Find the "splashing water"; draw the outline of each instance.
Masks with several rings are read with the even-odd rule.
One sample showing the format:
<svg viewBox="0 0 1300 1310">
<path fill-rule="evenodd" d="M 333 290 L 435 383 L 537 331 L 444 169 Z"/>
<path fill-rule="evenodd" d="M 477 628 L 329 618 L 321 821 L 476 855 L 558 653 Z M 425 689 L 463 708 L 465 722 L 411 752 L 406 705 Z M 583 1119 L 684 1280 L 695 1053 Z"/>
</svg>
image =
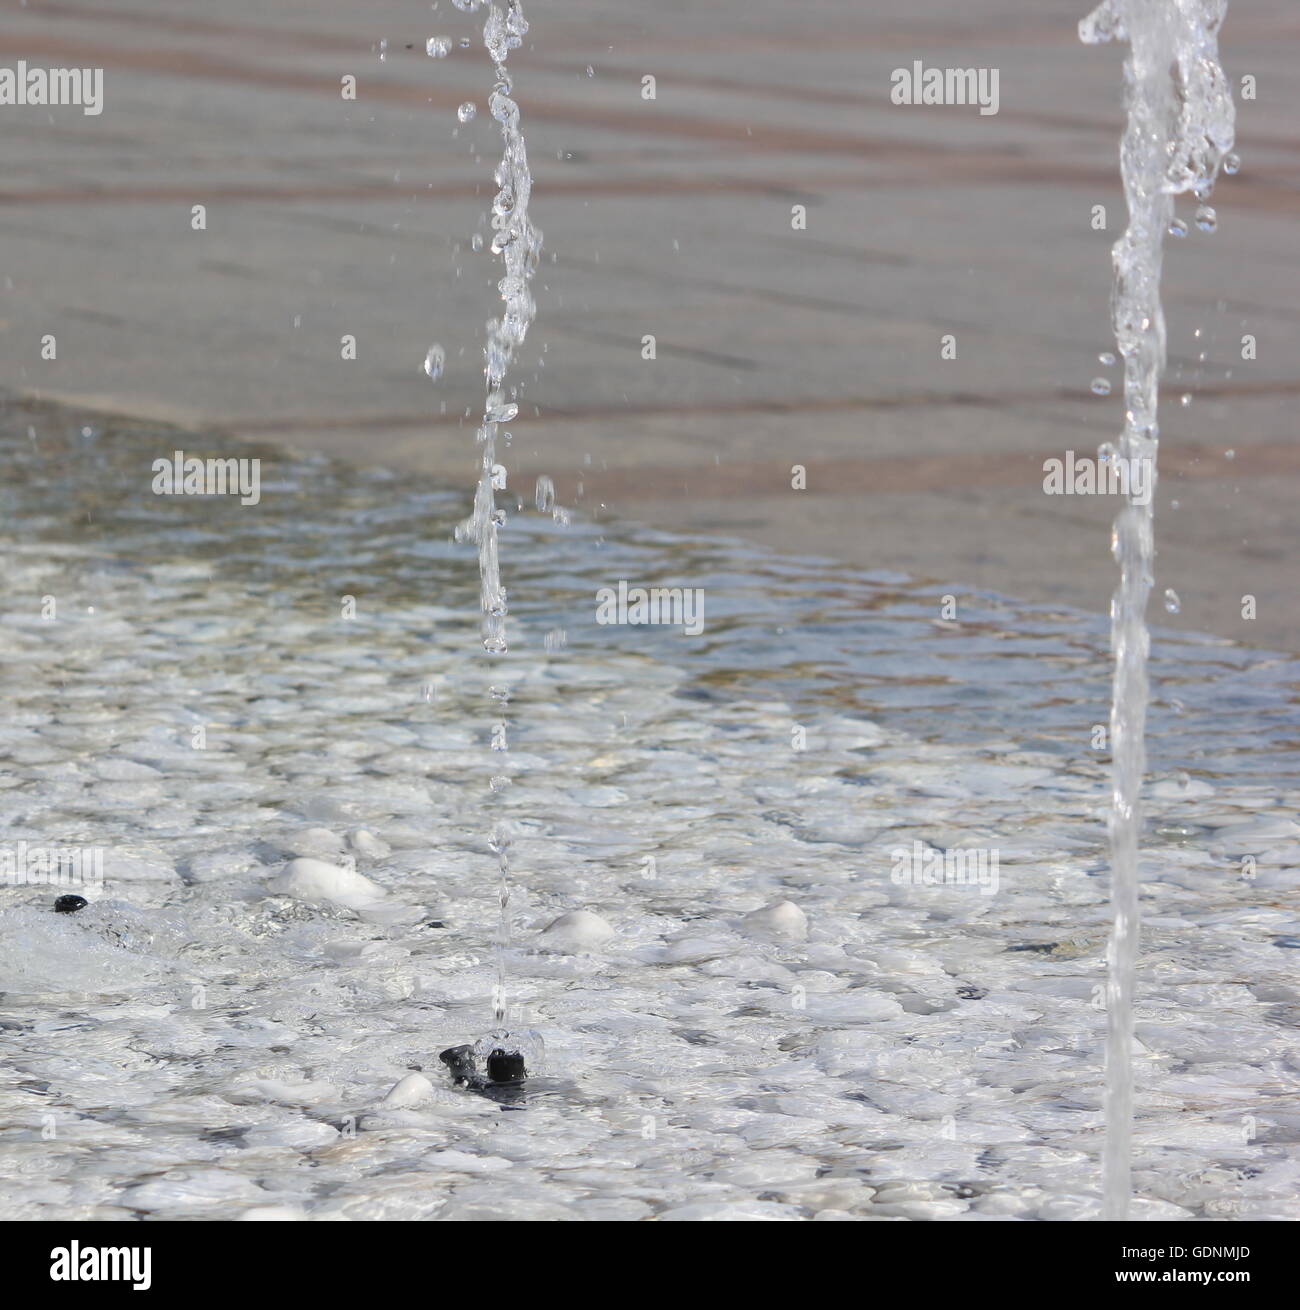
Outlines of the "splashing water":
<svg viewBox="0 0 1300 1310">
<path fill-rule="evenodd" d="M 519 408 L 505 394 L 506 374 L 535 317 L 536 307 L 529 286 L 539 260 L 542 236 L 527 213 L 532 185 L 518 106 L 511 97 L 512 81 L 507 68 L 508 51 L 519 47 L 529 27 L 517 0 L 489 4 L 483 30 L 484 44 L 494 65 L 495 80 L 487 106 L 500 127 L 505 149 L 494 176 L 499 188 L 492 205 L 492 252 L 503 259 L 504 276 L 497 286 L 505 306 L 500 318 L 488 322 L 484 366 L 486 394 L 483 422 L 476 435 L 482 455 L 472 514 L 458 529 L 456 538 L 473 540 L 478 547 L 482 644 L 490 656 L 506 653 L 507 596 L 500 579 L 498 533 L 506 514 L 495 505 L 495 492 L 505 484 L 497 479 L 496 442 L 499 425 L 516 417 Z M 494 1019 L 499 1030 L 506 1018 L 506 957 L 510 942 L 509 837 L 504 825 L 496 824 L 489 842 L 499 866 L 498 901 L 497 981 L 493 991 Z M 493 704 L 492 750 L 507 752 L 509 689 L 493 686 L 488 691 Z M 494 797 L 510 785 L 509 776 L 495 770 L 490 786 Z M 478 0 L 456 0 L 457 7 L 472 13 L 480 7 Z M 458 112 L 462 123 L 474 116 L 469 102 Z"/>
<path fill-rule="evenodd" d="M 1124 367 L 1125 424 L 1118 448 L 1121 457 L 1147 461 L 1154 487 L 1158 439 L 1158 386 L 1166 355 L 1166 333 L 1160 295 L 1163 238 L 1174 220 L 1174 195 L 1191 191 L 1203 202 L 1208 196 L 1221 161 L 1233 145 L 1234 107 L 1217 51 L 1217 34 L 1226 14 L 1228 0 L 1107 0 L 1079 24 L 1080 38 L 1087 44 L 1127 38 L 1130 47 L 1125 66 L 1127 123 L 1121 146 L 1121 168 L 1129 216 L 1128 227 L 1113 248 L 1112 322 Z M 1126 1218 L 1131 1194 L 1131 1160 L 1133 1003 L 1139 934 L 1137 853 L 1140 833 L 1145 721 L 1148 697 L 1146 606 L 1153 583 L 1153 498 L 1138 506 L 1131 497 L 1115 519 L 1111 546 L 1121 572 L 1112 603 L 1112 646 L 1115 663 L 1111 716 L 1112 796 L 1110 822 L 1113 928 L 1108 952 L 1105 1141 L 1103 1164 L 1103 1215 L 1110 1220 Z"/>
<path fill-rule="evenodd" d="M 499 571 L 498 530 L 505 518 L 494 503 L 495 442 L 500 424 L 515 418 L 519 407 L 506 399 L 504 388 L 507 372 L 535 316 L 536 308 L 529 285 L 538 264 L 542 237 L 528 216 L 531 181 L 518 106 L 511 98 L 512 82 L 506 66 L 509 51 L 518 47 L 529 28 L 518 0 L 507 0 L 506 4 L 490 3 L 483 40 L 495 67 L 495 83 L 487 105 L 500 126 L 505 149 L 494 176 L 499 188 L 492 205 L 492 252 L 502 258 L 505 275 L 497 286 L 505 306 L 502 316 L 488 323 L 485 356 L 486 398 L 484 420 L 476 435 L 481 448 L 480 473 L 472 515 L 463 526 L 462 533 L 477 544 L 479 553 L 483 645 L 490 654 L 506 652 L 505 620 L 508 609 Z"/>
</svg>

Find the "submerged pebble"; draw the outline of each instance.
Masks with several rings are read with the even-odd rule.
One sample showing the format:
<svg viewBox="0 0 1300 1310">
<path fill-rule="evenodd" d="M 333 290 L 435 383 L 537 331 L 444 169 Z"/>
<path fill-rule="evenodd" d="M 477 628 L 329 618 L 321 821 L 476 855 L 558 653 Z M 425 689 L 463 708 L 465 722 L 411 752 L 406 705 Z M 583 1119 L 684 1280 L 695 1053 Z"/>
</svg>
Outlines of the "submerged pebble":
<svg viewBox="0 0 1300 1310">
<path fill-rule="evenodd" d="M 382 1100 L 382 1105 L 390 1107 L 406 1107 L 415 1105 L 429 1099 L 433 1094 L 433 1084 L 422 1073 L 412 1072 L 400 1079 L 391 1087 Z"/>
<path fill-rule="evenodd" d="M 808 933 L 808 920 L 803 911 L 790 900 L 779 900 L 767 906 L 746 914 L 743 921 L 746 929 L 752 932 L 798 940 L 806 940 Z"/>
<path fill-rule="evenodd" d="M 539 945 L 546 950 L 571 954 L 593 951 L 608 941 L 615 935 L 612 926 L 600 916 L 590 911 L 578 910 L 561 916 L 550 923 L 540 936 Z"/>
<path fill-rule="evenodd" d="M 353 869 L 301 856 L 288 862 L 280 873 L 267 882 L 268 891 L 310 902 L 332 904 L 352 911 L 364 917 L 383 922 L 413 922 L 421 917 L 422 912 L 397 900 L 378 884 Z"/>
</svg>

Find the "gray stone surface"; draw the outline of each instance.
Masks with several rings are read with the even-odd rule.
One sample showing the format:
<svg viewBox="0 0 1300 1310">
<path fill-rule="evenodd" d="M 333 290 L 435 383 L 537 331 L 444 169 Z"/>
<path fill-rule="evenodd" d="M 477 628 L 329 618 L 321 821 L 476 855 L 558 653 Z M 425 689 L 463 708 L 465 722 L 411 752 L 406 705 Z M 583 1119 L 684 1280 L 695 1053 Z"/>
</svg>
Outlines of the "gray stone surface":
<svg viewBox="0 0 1300 1310">
<path fill-rule="evenodd" d="M 1105 533 L 1112 502 L 1041 494 L 1042 460 L 1070 449 L 1085 455 L 1119 431 L 1121 400 L 1088 392 L 1108 347 L 1109 246 L 1124 221 L 1117 172 L 1121 51 L 1080 46 L 1074 28 L 1087 0 L 939 2 L 720 0 L 709 4 L 551 1 L 527 7 L 534 32 L 512 59 L 536 182 L 534 214 L 546 237 L 537 322 L 518 370 L 522 407 L 507 461 L 518 490 L 545 471 L 583 512 L 737 533 L 786 549 L 1101 610 L 1114 580 Z M 469 245 L 484 220 L 499 143 L 484 107 L 490 72 L 473 19 L 450 4 L 137 0 L 1 3 L 0 63 L 105 68 L 105 111 L 0 107 L 0 385 L 14 392 L 387 463 L 469 486 L 484 322 L 495 308 L 496 263 Z M 1158 515 L 1159 587 L 1177 590 L 1183 606 L 1160 621 L 1293 650 L 1298 636 L 1295 503 L 1300 465 L 1292 413 L 1300 389 L 1295 180 L 1300 13 L 1278 0 L 1234 6 L 1221 41 L 1230 75 L 1256 77 L 1259 98 L 1238 105 L 1242 172 L 1218 187 L 1219 232 L 1170 242 L 1166 277 L 1170 356 Z M 1000 69 L 1000 111 L 891 105 L 889 73 L 912 62 Z M 446 380 L 434 387 L 419 365 L 434 340 L 448 351 Z M 474 41 L 441 61 L 423 53 L 433 34 Z M 808 490 L 790 490 L 791 465 L 809 468 Z M 476 121 L 458 126 L 454 106 L 472 98 Z M 1241 360 L 1241 334 L 1257 336 L 1258 360 Z M 1108 231 L 1090 229 L 1093 205 L 1107 206 Z M 358 337 L 358 359 L 340 359 L 342 335 Z M 57 336 L 58 359 L 41 360 L 43 333 Z M 1240 619 L 1244 593 L 1258 597 L 1258 619 Z M 943 334 L 957 336 L 957 359 L 939 359 Z M 793 204 L 807 205 L 807 230 L 791 230 Z M 207 230 L 190 228 L 195 204 L 207 206 Z M 338 92 L 347 74 L 359 79 L 356 102 Z M 642 360 L 643 335 L 656 336 L 658 358 Z M 642 76 L 657 78 L 655 101 L 641 99 Z"/>
</svg>

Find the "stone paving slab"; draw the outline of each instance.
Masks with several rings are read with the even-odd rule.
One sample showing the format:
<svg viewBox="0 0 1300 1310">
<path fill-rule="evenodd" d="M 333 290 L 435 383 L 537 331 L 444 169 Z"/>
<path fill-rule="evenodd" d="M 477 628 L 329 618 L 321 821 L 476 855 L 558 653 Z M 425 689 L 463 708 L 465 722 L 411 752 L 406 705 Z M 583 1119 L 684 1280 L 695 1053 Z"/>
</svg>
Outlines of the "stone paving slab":
<svg viewBox="0 0 1300 1310">
<path fill-rule="evenodd" d="M 1111 501 L 1047 497 L 1034 487 L 1034 466 L 1069 449 L 1088 455 L 1120 428 L 1120 396 L 1089 393 L 1108 347 L 1109 246 L 1124 221 L 1117 160 L 1121 51 L 1080 46 L 1074 31 L 1086 3 L 916 0 L 904 9 L 874 0 L 669 6 L 553 0 L 527 8 L 534 31 L 512 60 L 536 181 L 534 213 L 546 236 L 537 321 L 517 371 L 522 407 L 508 458 L 517 490 L 545 471 L 585 513 L 745 534 L 768 544 L 1035 598 L 1104 609 L 1114 580 L 1105 536 Z M 0 64 L 103 66 L 106 112 L 0 107 L 0 388 L 418 470 L 469 486 L 484 322 L 495 309 L 496 265 L 470 244 L 483 225 L 499 143 L 484 107 L 490 75 L 473 20 L 450 5 L 307 3 L 0 0 Z M 1294 504 L 1300 473 L 1292 414 L 1300 388 L 1298 120 L 1300 13 L 1279 1 L 1237 2 L 1221 39 L 1229 74 L 1257 78 L 1258 99 L 1238 104 L 1243 169 L 1217 192 L 1219 231 L 1168 243 L 1165 292 L 1171 343 L 1158 508 L 1159 587 L 1178 591 L 1182 609 L 1160 621 L 1293 650 L 1297 642 Z M 890 72 L 918 58 L 929 65 L 999 69 L 1000 110 L 891 105 Z M 430 342 L 447 348 L 448 373 L 436 388 L 419 370 Z M 773 483 L 796 462 L 819 474 L 800 493 Z M 439 61 L 423 54 L 428 36 L 472 39 Z M 1244 593 L 1259 597 L 1259 618 L 1240 620 Z M 358 100 L 341 99 L 340 77 L 357 76 Z M 460 126 L 454 107 L 467 99 L 481 112 Z M 340 359 L 342 335 L 357 337 L 357 360 Z M 1089 227 L 1094 204 L 1108 207 L 1106 231 Z M 59 358 L 41 359 L 41 337 L 53 332 Z M 191 230 L 192 205 L 206 205 L 207 229 Z M 1258 358 L 1240 358 L 1244 333 L 1257 338 Z M 956 336 L 957 358 L 939 358 L 945 333 Z M 807 229 L 791 228 L 793 205 L 806 206 Z M 656 100 L 640 98 L 645 75 L 656 77 Z"/>
</svg>

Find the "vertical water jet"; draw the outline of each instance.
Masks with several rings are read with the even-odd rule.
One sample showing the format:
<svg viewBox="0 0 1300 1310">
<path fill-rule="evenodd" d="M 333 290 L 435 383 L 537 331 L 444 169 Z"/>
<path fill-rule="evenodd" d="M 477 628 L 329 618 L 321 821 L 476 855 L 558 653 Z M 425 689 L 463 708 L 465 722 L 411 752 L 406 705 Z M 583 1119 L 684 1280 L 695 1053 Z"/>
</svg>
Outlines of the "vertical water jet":
<svg viewBox="0 0 1300 1310">
<path fill-rule="evenodd" d="M 483 41 L 493 65 L 494 81 L 487 106 L 500 128 L 504 150 L 494 175 L 498 188 L 491 207 L 492 253 L 501 259 L 504 274 L 497 287 L 504 305 L 500 317 L 487 322 L 484 370 L 486 396 L 482 423 L 475 436 L 480 449 L 479 473 L 471 516 L 460 527 L 456 537 L 473 541 L 477 546 L 480 581 L 481 636 L 483 647 L 490 657 L 506 654 L 507 595 L 500 576 L 498 529 L 505 523 L 505 511 L 497 507 L 495 494 L 501 485 L 495 445 L 501 425 L 514 419 L 519 408 L 506 394 L 506 376 L 537 312 L 530 285 L 538 264 L 542 237 L 529 216 L 532 183 L 518 105 L 512 98 L 512 81 L 507 65 L 510 50 L 518 48 L 529 29 L 519 0 L 490 1 L 483 29 Z M 503 823 L 495 823 L 488 843 L 498 862 L 498 902 L 497 979 L 492 993 L 495 1027 L 500 1030 L 506 1018 L 506 959 L 510 938 L 509 835 Z M 493 685 L 488 689 L 494 716 L 490 743 L 494 752 L 508 752 L 509 688 Z M 494 768 L 490 788 L 493 798 L 510 785 L 510 776 Z M 474 13 L 483 0 L 454 0 L 459 8 Z"/>
<path fill-rule="evenodd" d="M 1222 158 L 1233 146 L 1234 109 L 1217 50 L 1217 35 L 1226 13 L 1228 0 L 1105 0 L 1078 28 L 1085 44 L 1120 39 L 1130 42 L 1125 71 L 1127 122 L 1121 145 L 1121 168 L 1129 225 L 1113 247 L 1112 321 L 1124 368 L 1125 419 L 1117 453 L 1119 458 L 1149 465 L 1148 486 L 1154 491 L 1159 437 L 1157 392 L 1166 357 L 1166 331 L 1160 295 L 1163 239 L 1174 217 L 1174 196 L 1192 190 L 1201 201 L 1209 195 Z M 1131 1194 L 1131 1166 L 1133 1006 L 1140 930 L 1138 873 L 1148 680 L 1149 635 L 1145 617 L 1154 568 L 1153 495 L 1138 505 L 1131 494 L 1115 519 L 1111 546 L 1121 574 L 1111 604 L 1114 675 L 1111 712 L 1112 790 L 1109 823 L 1113 927 L 1108 950 L 1105 1139 L 1103 1159 L 1103 1216 L 1108 1219 L 1126 1218 Z"/>
</svg>

